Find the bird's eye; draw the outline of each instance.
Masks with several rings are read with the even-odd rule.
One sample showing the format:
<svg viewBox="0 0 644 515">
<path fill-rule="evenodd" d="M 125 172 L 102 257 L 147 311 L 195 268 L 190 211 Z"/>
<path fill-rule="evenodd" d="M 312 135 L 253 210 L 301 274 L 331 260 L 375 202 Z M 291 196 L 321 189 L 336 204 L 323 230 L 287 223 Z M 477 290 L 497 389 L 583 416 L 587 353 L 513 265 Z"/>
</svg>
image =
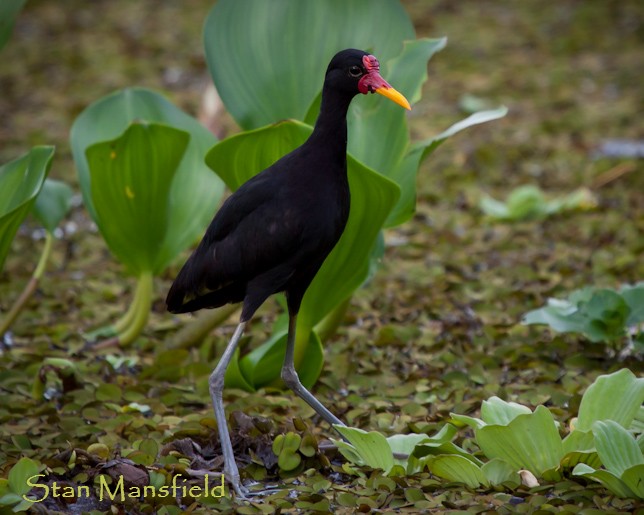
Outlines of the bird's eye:
<svg viewBox="0 0 644 515">
<path fill-rule="evenodd" d="M 349 70 L 349 74 L 354 77 L 358 77 L 358 76 L 362 75 L 362 69 L 358 66 L 352 66 Z"/>
</svg>

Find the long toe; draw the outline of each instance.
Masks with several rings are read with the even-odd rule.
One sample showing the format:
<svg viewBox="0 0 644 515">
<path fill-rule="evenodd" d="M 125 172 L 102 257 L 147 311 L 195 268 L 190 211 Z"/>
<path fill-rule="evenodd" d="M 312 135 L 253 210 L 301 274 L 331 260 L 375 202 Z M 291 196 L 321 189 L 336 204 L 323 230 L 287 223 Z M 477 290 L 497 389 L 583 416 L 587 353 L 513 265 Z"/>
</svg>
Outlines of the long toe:
<svg viewBox="0 0 644 515">
<path fill-rule="evenodd" d="M 252 500 L 256 502 L 262 502 L 263 498 L 283 489 L 283 486 L 279 485 L 263 485 L 261 488 L 259 483 L 254 482 L 249 484 L 250 488 L 244 487 L 242 484 L 242 488 L 245 488 L 245 495 L 244 499 L 248 500 Z"/>
<path fill-rule="evenodd" d="M 228 479 L 235 493 L 236 498 L 240 500 L 244 500 L 248 499 L 250 493 L 247 487 L 243 485 L 238 477 Z"/>
</svg>

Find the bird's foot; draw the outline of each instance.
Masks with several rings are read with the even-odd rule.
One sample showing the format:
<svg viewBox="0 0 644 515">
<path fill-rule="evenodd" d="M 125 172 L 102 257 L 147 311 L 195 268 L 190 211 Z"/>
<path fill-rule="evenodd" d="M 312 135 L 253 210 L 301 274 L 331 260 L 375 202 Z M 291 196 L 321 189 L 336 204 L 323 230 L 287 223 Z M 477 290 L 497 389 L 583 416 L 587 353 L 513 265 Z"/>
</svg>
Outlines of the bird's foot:
<svg viewBox="0 0 644 515">
<path fill-rule="evenodd" d="M 270 495 L 281 488 L 277 485 L 265 486 L 260 489 L 255 489 L 252 487 L 260 485 L 256 482 L 249 482 L 247 487 L 238 480 L 236 482 L 232 480 L 230 481 L 237 500 L 256 501 L 261 501 L 263 497 Z"/>
</svg>

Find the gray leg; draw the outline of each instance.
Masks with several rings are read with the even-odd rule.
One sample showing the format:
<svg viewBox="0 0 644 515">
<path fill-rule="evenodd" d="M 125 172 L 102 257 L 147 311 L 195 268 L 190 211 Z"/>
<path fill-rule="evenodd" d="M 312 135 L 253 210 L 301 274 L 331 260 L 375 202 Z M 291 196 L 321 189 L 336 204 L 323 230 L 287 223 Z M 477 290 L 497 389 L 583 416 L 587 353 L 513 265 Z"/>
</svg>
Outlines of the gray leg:
<svg viewBox="0 0 644 515">
<path fill-rule="evenodd" d="M 284 363 L 281 372 L 281 377 L 287 386 L 301 398 L 307 402 L 322 418 L 332 425 L 345 425 L 325 407 L 304 387 L 300 381 L 294 366 L 294 353 L 296 329 L 296 315 L 289 315 L 289 327 L 288 331 L 286 353 Z"/>
<path fill-rule="evenodd" d="M 244 330 L 246 322 L 241 322 L 237 327 L 230 341 L 212 374 L 209 379 L 209 387 L 215 415 L 218 427 L 219 435 L 224 461 L 224 471 L 225 479 L 231 483 L 238 497 L 244 498 L 247 493 L 246 489 L 240 482 L 240 478 L 238 468 L 236 464 L 231 441 L 227 425 L 223 402 L 223 393 L 225 373 Z"/>
</svg>

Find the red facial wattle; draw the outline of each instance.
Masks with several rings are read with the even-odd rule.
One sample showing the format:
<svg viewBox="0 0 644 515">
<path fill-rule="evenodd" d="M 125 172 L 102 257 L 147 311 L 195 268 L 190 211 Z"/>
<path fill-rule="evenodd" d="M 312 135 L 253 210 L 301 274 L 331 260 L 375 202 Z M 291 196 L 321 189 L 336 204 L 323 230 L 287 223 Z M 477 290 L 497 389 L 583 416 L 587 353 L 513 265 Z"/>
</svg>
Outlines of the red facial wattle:
<svg viewBox="0 0 644 515">
<path fill-rule="evenodd" d="M 379 61 L 372 55 L 365 55 L 363 58 L 363 65 L 366 71 L 365 75 L 358 81 L 358 88 L 360 92 L 364 94 L 371 93 L 378 93 L 386 97 L 409 110 L 411 109 L 410 105 L 406 98 L 385 81 L 379 73 Z"/>
</svg>

